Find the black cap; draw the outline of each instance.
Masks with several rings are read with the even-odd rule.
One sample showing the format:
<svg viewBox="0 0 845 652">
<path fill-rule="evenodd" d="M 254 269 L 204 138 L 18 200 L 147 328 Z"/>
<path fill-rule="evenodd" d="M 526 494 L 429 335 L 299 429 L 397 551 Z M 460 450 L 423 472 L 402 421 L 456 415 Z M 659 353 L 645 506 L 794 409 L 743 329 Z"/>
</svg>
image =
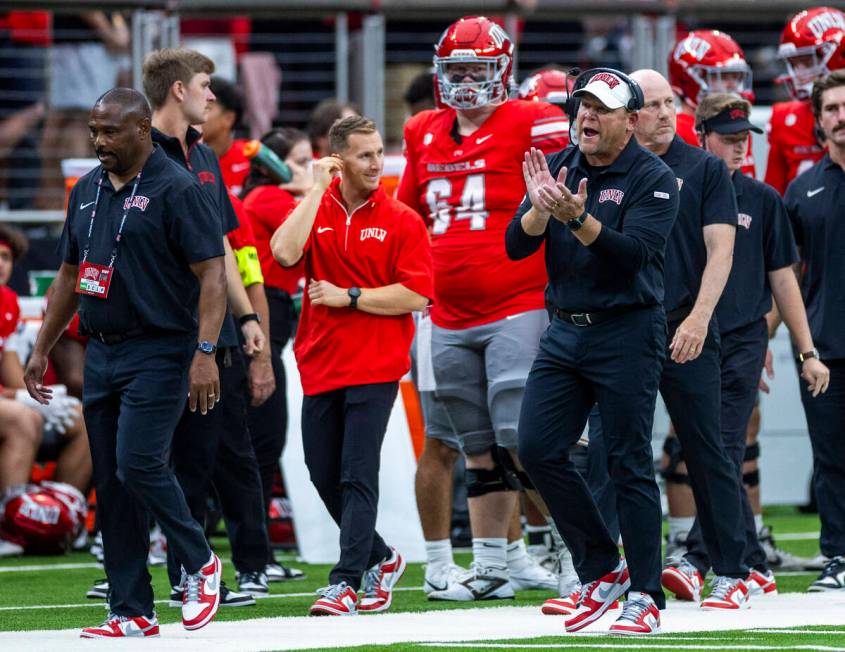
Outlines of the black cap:
<svg viewBox="0 0 845 652">
<path fill-rule="evenodd" d="M 713 117 L 703 121 L 701 124 L 705 132 L 714 132 L 725 135 L 737 133 L 748 130 L 762 134 L 764 130 L 749 122 L 748 115 L 742 108 L 731 108 L 729 107 Z"/>
</svg>

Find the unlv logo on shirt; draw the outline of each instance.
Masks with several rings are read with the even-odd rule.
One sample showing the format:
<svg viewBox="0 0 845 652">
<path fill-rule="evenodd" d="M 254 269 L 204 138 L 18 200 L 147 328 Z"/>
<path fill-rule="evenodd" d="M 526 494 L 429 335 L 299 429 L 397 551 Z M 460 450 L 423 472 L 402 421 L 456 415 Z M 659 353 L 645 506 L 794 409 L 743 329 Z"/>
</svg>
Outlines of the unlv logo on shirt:
<svg viewBox="0 0 845 652">
<path fill-rule="evenodd" d="M 124 202 L 124 210 L 131 208 L 137 208 L 144 212 L 149 203 L 149 198 L 145 196 L 137 195 L 132 198 L 131 206 L 130 208 L 130 198 L 126 198 Z"/>
<path fill-rule="evenodd" d="M 197 173 L 198 180 L 204 184 L 216 184 L 216 177 L 213 172 L 205 171 L 201 171 Z"/>
<path fill-rule="evenodd" d="M 604 203 L 608 201 L 612 201 L 618 205 L 620 205 L 624 197 L 624 192 L 618 189 L 603 189 L 600 193 L 599 200 L 599 204 Z"/>
<path fill-rule="evenodd" d="M 750 227 L 752 222 L 752 216 L 742 213 L 738 213 L 738 225 L 744 227 L 747 231 Z"/>
<path fill-rule="evenodd" d="M 363 228 L 360 233 L 360 241 L 363 241 L 372 238 L 378 239 L 380 242 L 384 242 L 387 234 L 387 230 L 380 228 Z"/>
</svg>

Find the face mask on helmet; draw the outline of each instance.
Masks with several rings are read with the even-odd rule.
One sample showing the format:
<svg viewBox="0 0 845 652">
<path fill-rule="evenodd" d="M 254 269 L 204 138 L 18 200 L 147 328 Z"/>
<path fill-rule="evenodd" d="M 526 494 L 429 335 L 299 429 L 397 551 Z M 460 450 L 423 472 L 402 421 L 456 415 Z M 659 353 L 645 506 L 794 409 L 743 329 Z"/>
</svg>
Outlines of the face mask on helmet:
<svg viewBox="0 0 845 652">
<path fill-rule="evenodd" d="M 499 105 L 506 101 L 508 96 L 504 80 L 508 59 L 504 56 L 496 58 L 479 57 L 472 51 L 462 54 L 456 50 L 450 57 L 435 57 L 435 65 L 440 98 L 443 103 L 455 109 L 471 109 L 491 105 Z"/>
<path fill-rule="evenodd" d="M 786 75 L 778 79 L 785 84 L 791 96 L 799 100 L 808 99 L 811 95 L 814 82 L 818 79 L 827 76 L 830 72 L 828 64 L 836 49 L 836 44 L 828 42 L 815 46 L 796 48 L 790 44 L 781 44 L 778 54 L 786 68 Z"/>
<path fill-rule="evenodd" d="M 741 61 L 726 67 L 694 66 L 689 69 L 689 75 L 698 82 L 701 90 L 696 102 L 700 102 L 708 94 L 716 92 L 734 93 L 753 101 L 752 82 L 752 71 L 745 61 Z"/>
</svg>

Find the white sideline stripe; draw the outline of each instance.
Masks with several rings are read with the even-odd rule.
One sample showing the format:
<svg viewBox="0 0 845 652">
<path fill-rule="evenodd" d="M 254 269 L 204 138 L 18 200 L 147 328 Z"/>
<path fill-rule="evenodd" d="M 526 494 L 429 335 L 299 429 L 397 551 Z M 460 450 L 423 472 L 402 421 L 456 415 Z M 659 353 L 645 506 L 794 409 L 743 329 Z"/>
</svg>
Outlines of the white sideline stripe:
<svg viewBox="0 0 845 652">
<path fill-rule="evenodd" d="M 845 630 L 811 630 L 789 629 L 756 629 L 752 632 L 759 633 L 774 634 L 805 635 L 809 634 L 826 635 L 845 635 Z"/>
<path fill-rule="evenodd" d="M 810 540 L 814 540 L 820 538 L 820 532 L 799 532 L 797 533 L 778 533 L 775 540 L 791 540 L 795 541 Z"/>
<path fill-rule="evenodd" d="M 615 638 L 599 639 L 564 635 L 562 618 L 543 616 L 537 606 L 521 607 L 510 606 L 410 613 L 393 613 L 347 618 L 278 617 L 214 623 L 200 630 L 187 633 L 179 623 L 162 625 L 160 638 L 148 644 L 134 640 L 98 641 L 97 650 L 137 652 L 142 645 L 158 652 L 183 652 L 187 649 L 208 652 L 260 652 L 264 650 L 282 650 L 348 647 L 352 642 L 371 645 L 387 645 L 397 643 L 452 643 L 451 647 L 459 647 L 469 636 L 477 647 L 502 647 L 502 644 L 480 644 L 484 641 L 525 640 L 520 644 L 509 644 L 507 648 L 532 647 L 538 637 L 554 637 L 557 643 L 543 647 L 611 649 L 662 649 L 671 648 L 705 650 L 742 650 L 773 649 L 771 645 L 733 644 L 729 638 L 721 645 L 709 637 L 698 645 L 673 643 L 671 638 L 631 641 L 627 645 Z M 752 628 L 792 628 L 810 625 L 842 627 L 842 615 L 845 611 L 845 595 L 821 594 L 790 594 L 752 601 L 751 609 L 727 613 L 702 611 L 696 604 L 671 602 L 661 616 L 663 632 L 685 634 L 732 630 L 742 639 L 753 634 Z M 65 652 L 91 652 L 93 643 L 79 638 L 79 629 L 0 633 L 0 649 L 4 652 L 36 652 L 61 650 Z M 612 612 L 587 627 L 588 632 L 606 632 L 614 617 Z M 789 645 L 789 649 L 828 652 L 843 649 L 824 645 Z"/>
<path fill-rule="evenodd" d="M 727 650 L 802 650 L 824 652 L 842 652 L 843 648 L 839 647 L 812 645 L 791 645 L 787 647 L 773 647 L 769 645 L 732 644 L 724 645 L 716 645 L 708 644 L 704 645 L 674 644 L 677 638 L 665 639 L 664 643 L 657 642 L 661 639 L 649 639 L 655 642 L 644 643 L 642 638 L 635 639 L 631 644 L 602 643 L 598 644 L 591 642 L 587 645 L 592 649 L 613 649 L 634 650 L 638 649 Z M 586 646 L 583 642 L 535 644 L 471 643 L 458 643 L 454 642 L 440 643 L 429 643 L 419 643 L 422 647 L 439 648 L 444 647 L 452 649 L 474 648 L 493 649 L 541 649 L 582 648 Z"/>
<path fill-rule="evenodd" d="M 91 601 L 85 603 L 67 604 L 55 605 L 57 604 L 43 605 L 7 606 L 0 607 L 0 612 L 7 611 L 40 610 L 45 609 L 68 608 L 79 608 L 96 607 L 103 608 L 104 601 L 92 599 Z M 278 599 L 306 597 L 315 597 L 317 594 L 313 591 L 307 592 L 274 594 L 263 596 L 254 596 L 257 600 Z M 422 591 L 422 587 L 396 587 L 393 592 L 410 591 Z M 169 604 L 169 599 L 154 600 L 154 604 Z"/>
<path fill-rule="evenodd" d="M 23 566 L 18 566 L 0 567 L 0 573 L 7 572 L 22 572 L 45 571 L 73 569 L 90 569 L 97 568 L 102 569 L 101 565 L 95 562 L 88 563 L 75 563 L 53 564 L 42 564 Z"/>
</svg>

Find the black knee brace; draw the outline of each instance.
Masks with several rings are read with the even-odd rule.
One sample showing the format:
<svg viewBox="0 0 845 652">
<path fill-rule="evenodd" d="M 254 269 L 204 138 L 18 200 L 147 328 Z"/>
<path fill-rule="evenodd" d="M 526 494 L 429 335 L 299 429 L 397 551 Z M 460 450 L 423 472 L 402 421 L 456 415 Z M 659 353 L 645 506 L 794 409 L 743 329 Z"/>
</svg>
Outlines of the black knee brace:
<svg viewBox="0 0 845 652">
<path fill-rule="evenodd" d="M 678 472 L 677 468 L 683 460 L 682 448 L 677 436 L 671 436 L 664 439 L 663 451 L 668 457 L 667 465 L 661 470 L 661 475 L 667 483 L 679 484 L 691 486 L 691 482 L 688 474 L 684 473 Z"/>
<path fill-rule="evenodd" d="M 754 470 L 743 473 L 742 480 L 743 480 L 743 484 L 749 487 L 757 487 L 760 482 L 760 476 L 759 469 L 754 469 Z M 745 452 L 743 460 L 745 462 L 755 461 L 759 458 L 760 450 L 759 441 L 747 446 Z"/>
<path fill-rule="evenodd" d="M 515 465 L 508 451 L 497 446 L 492 446 L 491 451 L 494 465 L 494 469 L 466 469 L 465 476 L 468 497 L 477 497 L 495 492 L 518 491 L 523 488 Z"/>
</svg>

